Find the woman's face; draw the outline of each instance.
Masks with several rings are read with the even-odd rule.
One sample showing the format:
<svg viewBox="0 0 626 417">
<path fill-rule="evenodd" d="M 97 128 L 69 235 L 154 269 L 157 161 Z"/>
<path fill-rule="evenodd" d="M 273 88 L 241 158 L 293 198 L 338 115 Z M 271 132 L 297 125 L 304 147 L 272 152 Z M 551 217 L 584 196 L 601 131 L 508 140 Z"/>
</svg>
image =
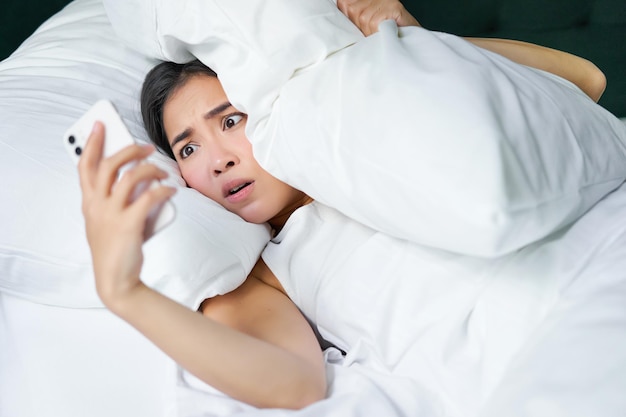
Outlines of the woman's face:
<svg viewBox="0 0 626 417">
<path fill-rule="evenodd" d="M 247 116 L 234 108 L 229 102 L 218 79 L 207 75 L 194 75 L 175 91 L 165 104 L 163 114 L 164 127 L 169 142 L 184 179 L 188 186 L 197 190 L 249 222 L 258 223 L 270 222 L 303 199 L 303 194 L 272 176 L 259 165 L 253 156 L 251 144 L 245 135 Z"/>
</svg>

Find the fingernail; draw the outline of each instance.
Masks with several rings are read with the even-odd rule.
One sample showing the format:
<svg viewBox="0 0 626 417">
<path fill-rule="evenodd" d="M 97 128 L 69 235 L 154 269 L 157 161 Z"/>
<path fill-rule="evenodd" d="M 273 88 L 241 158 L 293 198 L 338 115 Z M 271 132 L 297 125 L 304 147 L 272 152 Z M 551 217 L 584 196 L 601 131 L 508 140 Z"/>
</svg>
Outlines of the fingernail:
<svg viewBox="0 0 626 417">
<path fill-rule="evenodd" d="M 98 121 L 95 121 L 92 127 L 92 132 L 90 133 L 95 133 L 101 130 L 102 130 L 103 127 L 102 122 Z"/>
</svg>

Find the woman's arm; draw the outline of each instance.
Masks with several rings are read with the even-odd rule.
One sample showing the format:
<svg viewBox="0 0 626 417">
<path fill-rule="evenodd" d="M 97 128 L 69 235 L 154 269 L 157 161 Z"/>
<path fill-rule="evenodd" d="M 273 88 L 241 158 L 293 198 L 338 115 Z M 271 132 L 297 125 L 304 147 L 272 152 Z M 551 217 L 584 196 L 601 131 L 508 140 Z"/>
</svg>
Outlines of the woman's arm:
<svg viewBox="0 0 626 417">
<path fill-rule="evenodd" d="M 244 336 L 223 348 L 231 351 L 223 359 L 238 362 L 226 365 L 231 371 L 239 375 L 232 381 L 234 389 L 255 394 L 247 402 L 268 406 L 286 408 L 299 408 L 324 398 L 326 393 L 326 383 L 325 366 L 320 346 L 308 322 L 290 299 L 283 293 L 252 275 L 238 288 L 227 294 L 207 300 L 202 304 L 202 313 L 210 319 L 222 324 Z M 233 356 L 233 345 L 242 353 L 249 356 L 243 360 L 238 353 Z M 217 373 L 207 370 L 207 379 Z M 229 382 L 224 381 L 224 387 Z M 245 376 L 246 382 L 241 380 Z"/>
<path fill-rule="evenodd" d="M 165 173 L 151 164 L 139 164 L 115 184 L 118 169 L 126 163 L 144 158 L 152 151 L 153 147 L 131 146 L 106 159 L 102 158 L 104 132 L 102 124 L 97 123 L 79 161 L 79 169 L 87 234 L 92 256 L 98 294 L 106 307 L 133 326 L 182 366 L 212 386 L 233 397 L 260 407 L 300 408 L 324 397 L 326 389 L 325 369 L 321 351 L 312 330 L 297 308 L 284 294 L 253 277 L 248 278 L 242 286 L 231 293 L 205 303 L 206 316 L 190 310 L 144 285 L 139 278 L 143 257 L 141 250 L 146 219 L 152 207 L 163 202 L 173 194 L 172 189 L 163 186 L 148 190 L 129 205 L 129 197 L 139 182 L 165 178 Z"/>
<path fill-rule="evenodd" d="M 232 397 L 258 407 L 299 409 L 324 398 L 326 391 L 325 369 L 321 349 L 309 325 L 293 303 L 283 294 L 253 277 L 249 277 L 240 287 L 229 293 L 210 300 L 203 305 L 203 315 L 193 311 L 141 284 L 123 298 L 118 297 L 104 302 L 113 312 L 132 325 L 184 368 L 205 382 Z"/>
<path fill-rule="evenodd" d="M 602 71 L 591 62 L 583 58 L 561 51 L 521 41 L 490 38 L 468 38 L 466 40 L 482 48 L 499 54 L 517 63 L 546 71 L 561 77 L 577 85 L 584 93 L 597 102 L 606 88 L 606 79 Z M 337 0 L 338 7 L 366 36 L 376 32 L 381 21 L 391 19 L 395 20 L 398 26 L 419 26 L 417 20 L 407 11 L 399 0 Z"/>
<path fill-rule="evenodd" d="M 561 77 L 577 85 L 584 93 L 597 102 L 606 88 L 606 79 L 602 71 L 590 61 L 569 53 L 521 41 L 490 38 L 464 38 L 470 42 L 482 48 L 499 54 L 517 63 L 546 71 Z"/>
</svg>

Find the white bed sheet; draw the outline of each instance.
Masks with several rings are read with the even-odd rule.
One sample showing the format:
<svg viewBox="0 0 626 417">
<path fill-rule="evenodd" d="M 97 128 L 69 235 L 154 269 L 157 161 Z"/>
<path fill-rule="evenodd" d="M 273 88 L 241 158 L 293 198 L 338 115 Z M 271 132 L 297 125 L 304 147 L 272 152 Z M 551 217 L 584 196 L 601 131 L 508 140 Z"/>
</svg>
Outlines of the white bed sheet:
<svg viewBox="0 0 626 417">
<path fill-rule="evenodd" d="M 0 417 L 7 417 L 169 417 L 177 415 L 176 400 L 176 366 L 171 360 L 127 324 L 105 309 L 73 309 L 39 304 L 0 292 Z"/>
<path fill-rule="evenodd" d="M 424 318 L 402 315 L 381 289 L 376 290 L 383 300 L 378 307 L 369 300 L 362 301 L 370 306 L 366 320 L 362 313 L 365 306 L 345 309 L 359 303 L 359 298 L 340 290 L 333 301 L 327 292 L 320 298 L 327 302 L 315 313 L 308 312 L 323 326 L 322 333 L 334 342 L 328 328 L 347 338 L 352 349 L 344 359 L 328 352 L 328 374 L 333 376 L 328 399 L 300 412 L 257 411 L 222 396 L 192 379 L 181 393 L 194 395 L 194 401 L 183 401 L 197 408 L 184 415 L 220 416 L 229 415 L 365 416 L 376 415 L 411 416 L 537 416 L 623 416 L 626 411 L 626 243 L 626 185 L 622 185 L 567 230 L 530 249 L 531 255 L 496 266 L 503 277 L 477 297 L 474 312 L 479 323 L 490 322 L 488 334 L 478 341 L 453 330 L 467 328 L 465 320 L 473 320 L 459 313 L 466 308 L 462 301 L 472 301 L 474 293 L 452 295 L 459 304 L 447 303 L 451 313 L 441 323 L 454 339 L 439 338 L 437 332 L 427 331 L 413 340 L 420 347 L 408 346 L 400 353 L 402 369 L 389 368 L 384 347 L 373 348 L 365 328 L 376 328 L 374 336 L 399 341 L 390 323 L 399 324 L 409 336 Z M 467 388 L 466 393 L 452 398 L 444 389 L 452 383 Z M 353 281 L 337 288 L 358 288 Z M 427 365 L 414 353 L 425 354 Z M 507 305 L 516 312 L 507 317 Z M 397 343 L 387 349 L 402 350 Z M 349 333 L 361 328 L 363 335 Z M 395 305 L 406 310 L 399 299 Z M 358 277 L 343 276 L 348 281 Z M 437 349 L 448 354 L 437 355 Z"/>
</svg>

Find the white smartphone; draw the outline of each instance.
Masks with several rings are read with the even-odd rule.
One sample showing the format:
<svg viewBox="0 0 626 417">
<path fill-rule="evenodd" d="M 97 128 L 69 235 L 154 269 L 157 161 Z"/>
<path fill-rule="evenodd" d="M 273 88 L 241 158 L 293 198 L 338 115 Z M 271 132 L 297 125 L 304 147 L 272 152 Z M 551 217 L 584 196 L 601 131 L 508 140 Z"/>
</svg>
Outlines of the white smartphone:
<svg viewBox="0 0 626 417">
<path fill-rule="evenodd" d="M 102 99 L 97 102 L 78 120 L 64 133 L 63 140 L 66 150 L 77 164 L 96 120 L 101 122 L 105 125 L 104 158 L 109 157 L 127 146 L 131 145 L 135 142 L 111 101 Z M 152 210 L 146 222 L 144 237 L 147 240 L 172 222 L 175 216 L 175 210 L 173 204 L 169 201 Z M 149 187 L 159 185 L 156 181 L 140 184 L 133 193 L 133 200 Z M 117 178 L 121 177 L 122 173 L 134 164 L 129 164 L 121 169 Z"/>
</svg>

